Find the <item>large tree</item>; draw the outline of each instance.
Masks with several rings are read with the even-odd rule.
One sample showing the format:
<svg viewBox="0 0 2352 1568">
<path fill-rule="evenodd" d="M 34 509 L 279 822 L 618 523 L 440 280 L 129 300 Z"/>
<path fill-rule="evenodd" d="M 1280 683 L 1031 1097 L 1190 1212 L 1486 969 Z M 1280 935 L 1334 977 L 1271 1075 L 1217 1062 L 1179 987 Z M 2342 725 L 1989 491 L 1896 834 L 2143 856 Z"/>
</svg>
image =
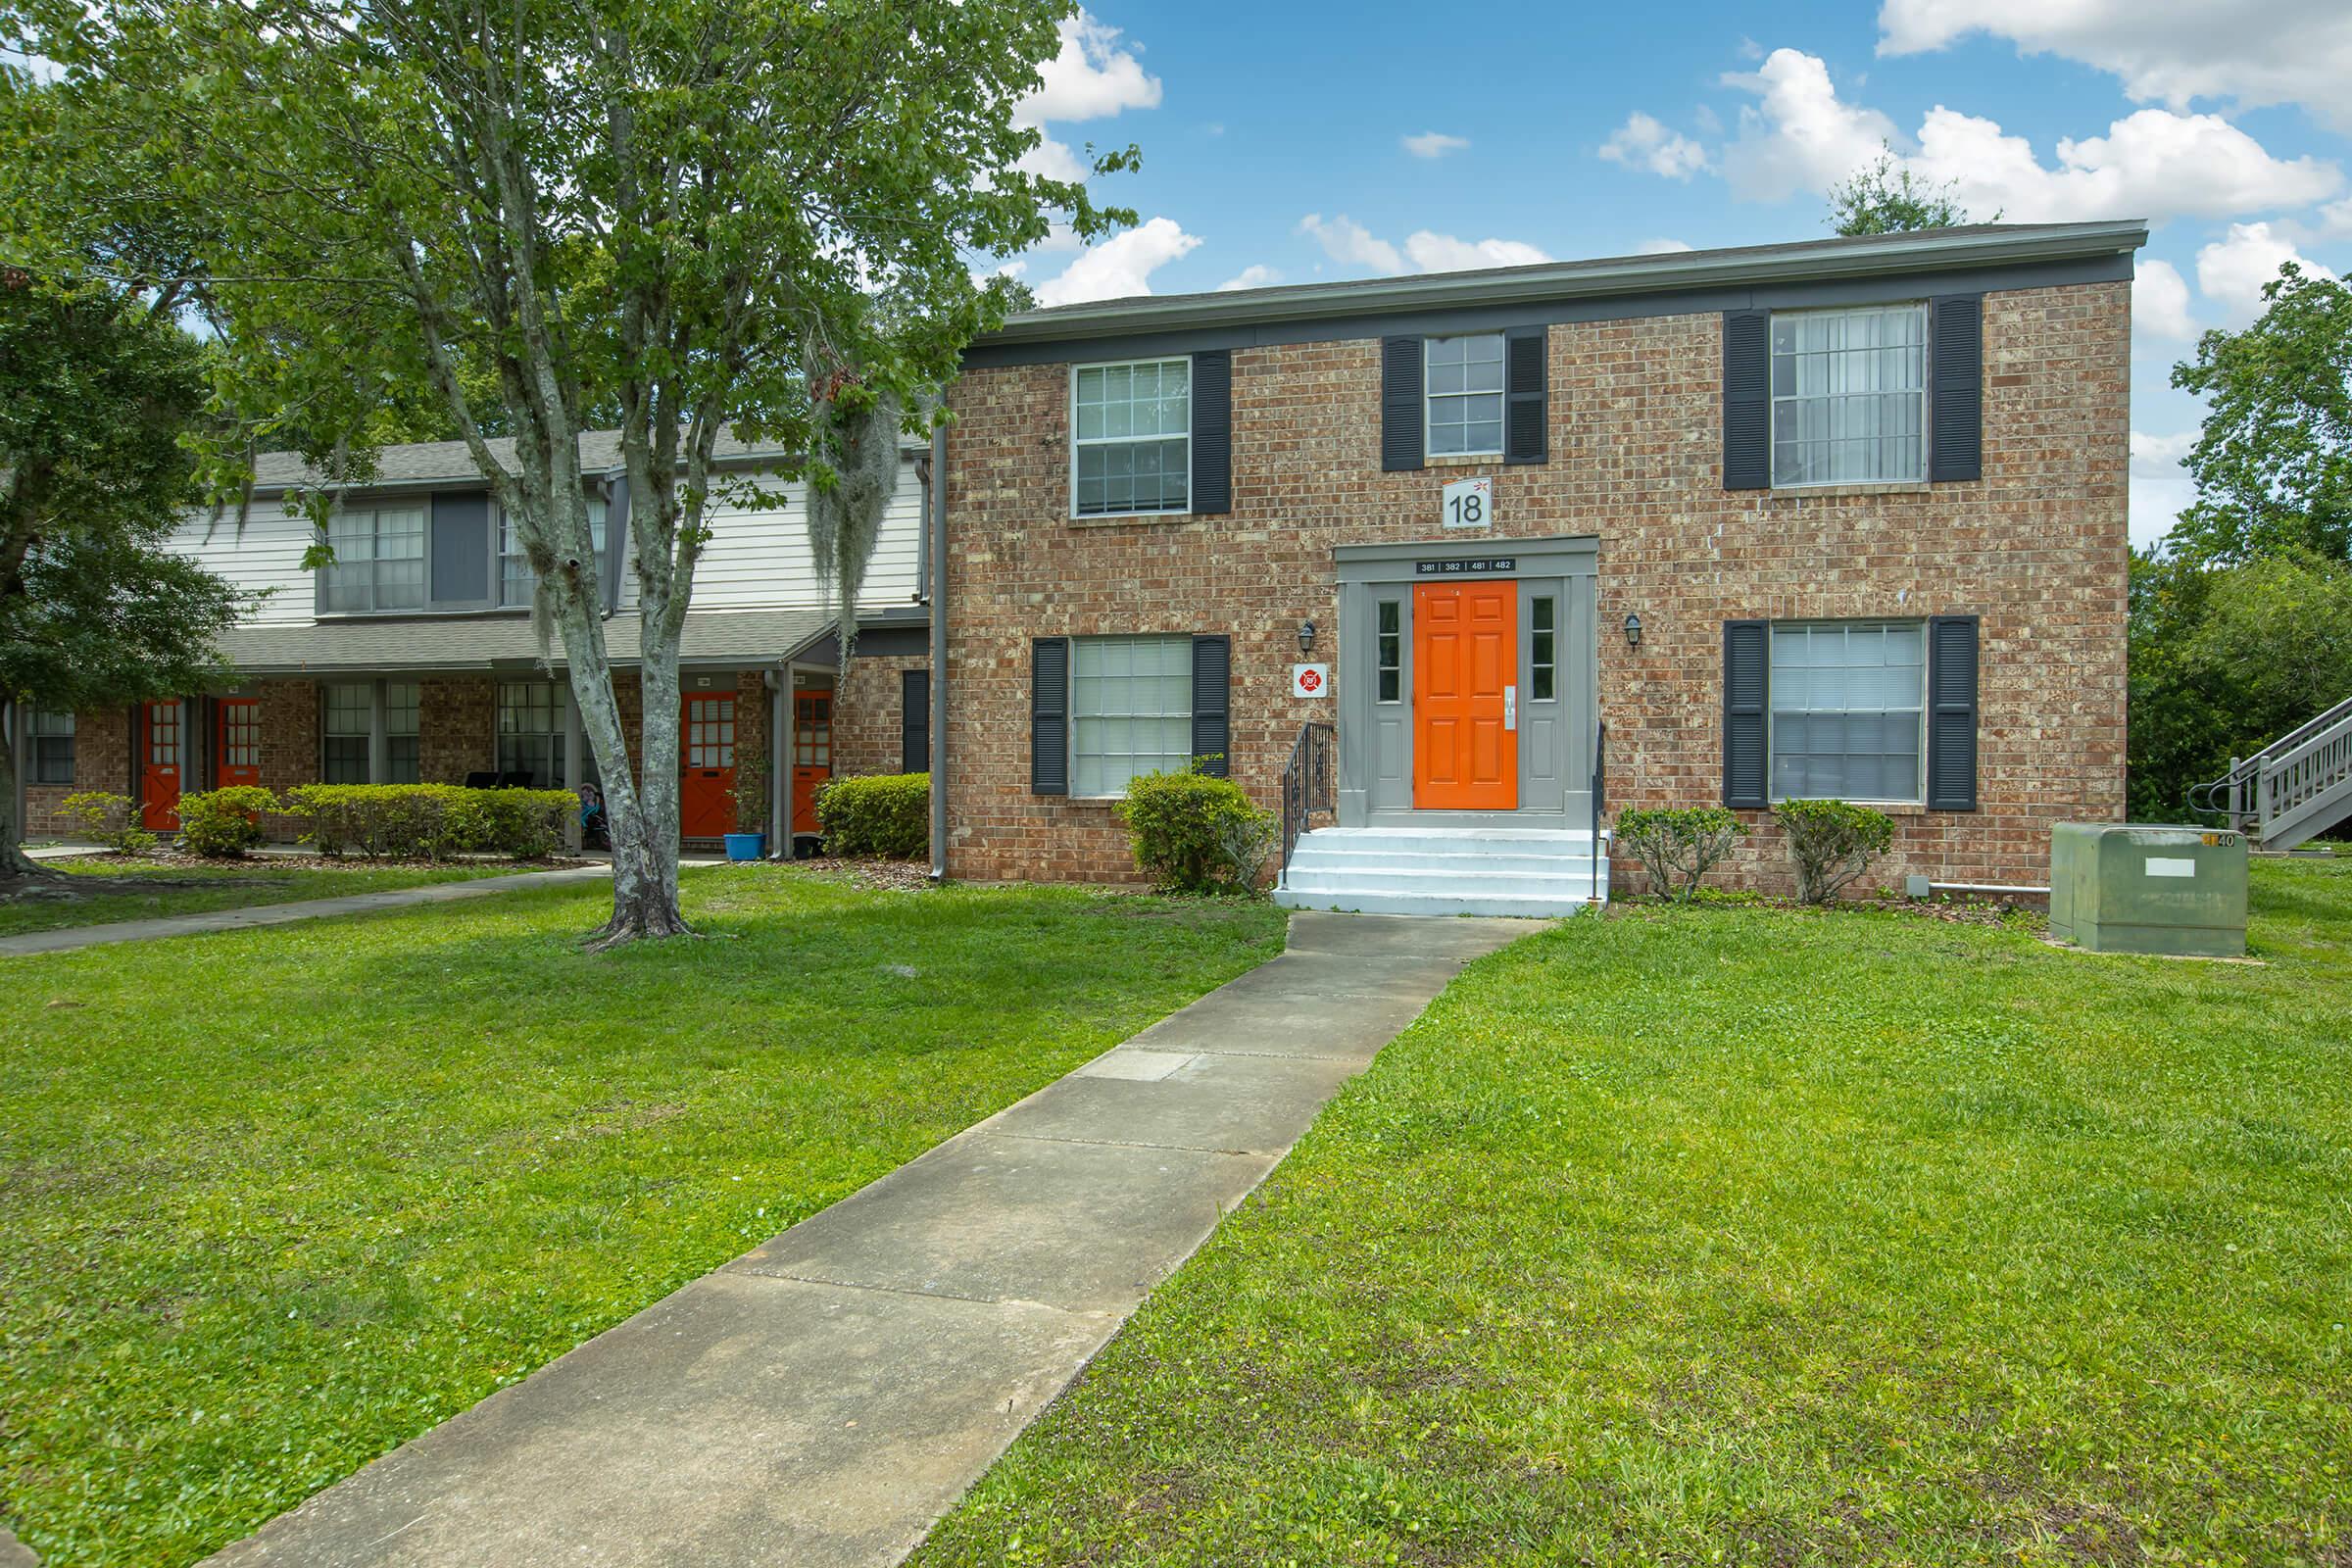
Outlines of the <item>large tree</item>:
<svg viewBox="0 0 2352 1568">
<path fill-rule="evenodd" d="M 2198 439 L 2184 463 L 2196 486 L 2196 500 L 2181 515 L 2168 543 L 2174 551 L 2198 562 L 2232 564 L 2289 551 L 2339 561 L 2352 559 L 2352 285 L 2288 265 L 2263 289 L 2267 307 L 2260 318 L 2240 332 L 2207 331 L 2193 359 L 2174 367 L 2172 384 L 2207 399 L 2210 408 Z"/>
<path fill-rule="evenodd" d="M 250 414 L 299 408 L 307 428 L 364 433 L 381 386 L 435 386 L 539 576 L 541 623 L 554 629 L 606 789 L 614 849 L 614 906 L 606 941 L 677 932 L 677 652 L 711 501 L 729 482 L 712 461 L 723 431 L 792 454 L 820 445 L 815 410 L 852 382 L 912 408 L 951 375 L 962 345 L 1002 316 L 1004 291 L 974 280 L 971 258 L 1014 253 L 1043 238 L 1056 215 L 1090 237 L 1133 215 L 1095 208 L 1081 183 L 1043 179 L 1016 167 L 1040 140 L 1014 114 L 1056 48 L 1067 0 L 396 0 L 355 9 L 325 0 L 11 0 L 34 50 L 64 67 L 66 89 L 122 109 L 113 132 L 140 149 L 171 150 L 173 198 L 206 215 L 221 245 L 208 281 L 230 323 L 222 394 Z M 631 498 L 627 554 L 641 608 L 642 775 L 631 776 L 606 643 L 576 438 L 609 412 L 618 422 Z M 494 449 L 466 383 L 468 366 L 490 373 L 512 450 Z M 1097 160 L 1098 173 L 1132 163 L 1132 148 Z"/>
<path fill-rule="evenodd" d="M 198 347 L 164 315 L 106 289 L 49 287 L 19 269 L 0 267 L 0 691 L 24 711 L 37 708 L 69 711 L 188 694 L 224 676 L 213 640 L 237 614 L 238 597 L 228 584 L 168 547 L 183 512 L 194 500 L 195 454 L 184 441 L 206 399 Z M 0 876 L 33 874 L 38 868 L 21 853 L 12 748 L 0 742 Z"/>
</svg>

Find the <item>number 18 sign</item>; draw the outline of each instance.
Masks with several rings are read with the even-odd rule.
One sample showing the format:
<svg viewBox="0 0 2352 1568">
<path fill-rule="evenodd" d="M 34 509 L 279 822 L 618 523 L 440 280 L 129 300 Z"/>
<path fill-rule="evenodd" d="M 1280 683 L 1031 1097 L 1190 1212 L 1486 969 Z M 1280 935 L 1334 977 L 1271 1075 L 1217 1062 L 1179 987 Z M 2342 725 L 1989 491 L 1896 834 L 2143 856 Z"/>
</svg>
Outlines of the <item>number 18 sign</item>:
<svg viewBox="0 0 2352 1568">
<path fill-rule="evenodd" d="M 1442 522 L 1444 527 L 1451 529 L 1484 528 L 1491 526 L 1493 519 L 1493 481 L 1491 477 L 1478 477 L 1453 481 L 1443 486 Z"/>
</svg>

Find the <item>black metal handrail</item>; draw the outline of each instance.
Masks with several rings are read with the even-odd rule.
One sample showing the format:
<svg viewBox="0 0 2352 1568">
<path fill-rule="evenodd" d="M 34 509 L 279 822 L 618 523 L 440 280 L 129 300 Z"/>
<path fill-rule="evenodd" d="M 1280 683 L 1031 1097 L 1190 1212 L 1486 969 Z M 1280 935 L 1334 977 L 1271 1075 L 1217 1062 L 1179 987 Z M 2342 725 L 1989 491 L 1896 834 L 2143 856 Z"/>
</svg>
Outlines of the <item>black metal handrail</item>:
<svg viewBox="0 0 2352 1568">
<path fill-rule="evenodd" d="M 1600 887 L 1604 863 L 1600 833 L 1600 824 L 1604 808 L 1605 754 L 1606 722 L 1596 718 L 1593 732 L 1592 762 L 1590 790 L 1591 827 L 1590 850 L 1592 867 L 1592 902 L 1598 904 L 1601 898 Z"/>
<path fill-rule="evenodd" d="M 1294 849 L 1298 837 L 1311 826 L 1316 813 L 1336 812 L 1337 755 L 1335 725 L 1311 720 L 1301 726 L 1282 777 L 1282 883 L 1286 886 Z"/>
</svg>

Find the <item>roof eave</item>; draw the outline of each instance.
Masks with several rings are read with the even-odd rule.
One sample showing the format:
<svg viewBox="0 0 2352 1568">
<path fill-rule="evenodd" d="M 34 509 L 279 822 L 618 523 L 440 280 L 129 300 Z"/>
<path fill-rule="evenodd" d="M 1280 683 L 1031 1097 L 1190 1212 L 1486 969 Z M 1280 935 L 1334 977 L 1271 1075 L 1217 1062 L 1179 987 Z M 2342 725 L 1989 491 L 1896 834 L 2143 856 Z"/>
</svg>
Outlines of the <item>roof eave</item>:
<svg viewBox="0 0 2352 1568">
<path fill-rule="evenodd" d="M 1142 296 L 1014 316 L 979 342 L 990 344 L 1031 343 L 1131 334 L 1160 328 L 1229 328 L 1271 322 L 1469 306 L 1505 306 L 1580 298 L 1824 281 L 1991 266 L 2019 266 L 2128 253 L 2146 243 L 2145 221 L 2122 220 L 2019 229 L 1924 230 L 1849 244 L 1811 242 L 1780 252 L 1771 247 L 1680 253 L 1201 295 Z"/>
</svg>

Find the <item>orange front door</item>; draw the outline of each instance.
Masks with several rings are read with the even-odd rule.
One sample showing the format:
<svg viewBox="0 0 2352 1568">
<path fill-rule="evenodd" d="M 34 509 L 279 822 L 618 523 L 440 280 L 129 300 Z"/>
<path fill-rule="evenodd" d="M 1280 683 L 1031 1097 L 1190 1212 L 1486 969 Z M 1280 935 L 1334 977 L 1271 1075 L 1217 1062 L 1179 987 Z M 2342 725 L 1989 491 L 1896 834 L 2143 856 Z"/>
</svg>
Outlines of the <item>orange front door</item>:
<svg viewBox="0 0 2352 1568">
<path fill-rule="evenodd" d="M 1517 808 L 1516 659 L 1517 594 L 1514 580 L 1415 584 L 1413 602 L 1414 805 L 1417 808 L 1508 810 Z"/>
<path fill-rule="evenodd" d="M 816 790 L 830 778 L 831 711 L 832 693 L 828 690 L 808 690 L 795 694 L 791 815 L 794 836 L 812 836 L 821 832 L 815 806 Z"/>
<path fill-rule="evenodd" d="M 184 752 L 181 703 L 160 702 L 140 705 L 141 748 L 140 794 L 143 826 L 157 832 L 176 831 L 179 825 L 176 808 L 182 789 Z"/>
<path fill-rule="evenodd" d="M 735 696 L 688 696 L 684 702 L 682 754 L 684 766 L 681 794 L 681 836 L 690 839 L 712 839 L 734 830 L 735 738 Z"/>
<path fill-rule="evenodd" d="M 218 782 L 220 787 L 259 785 L 261 781 L 260 755 L 260 724 L 257 699 L 222 699 L 219 705 L 217 731 Z"/>
</svg>

